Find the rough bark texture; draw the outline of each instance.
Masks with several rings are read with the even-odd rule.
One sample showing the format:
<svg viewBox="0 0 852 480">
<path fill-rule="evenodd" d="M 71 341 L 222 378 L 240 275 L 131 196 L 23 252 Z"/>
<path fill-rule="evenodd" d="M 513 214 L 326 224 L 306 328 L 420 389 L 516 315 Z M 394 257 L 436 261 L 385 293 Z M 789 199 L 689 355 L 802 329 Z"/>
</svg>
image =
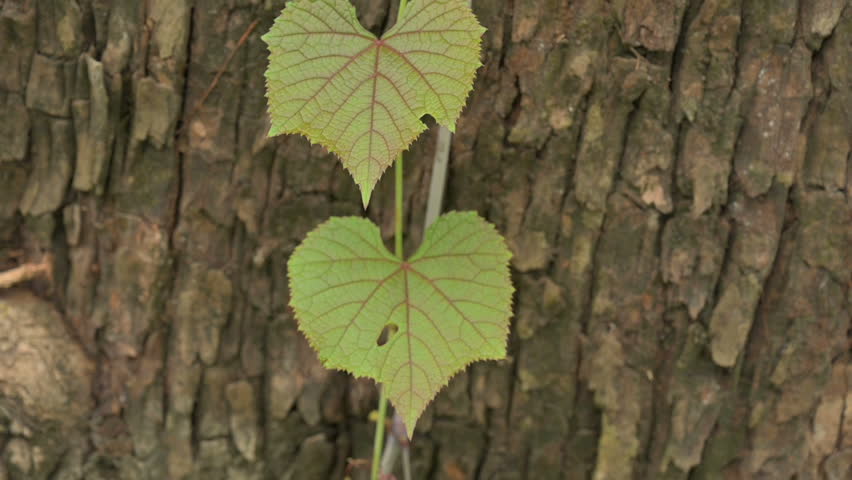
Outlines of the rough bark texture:
<svg viewBox="0 0 852 480">
<path fill-rule="evenodd" d="M 649 479 L 849 479 L 852 471 L 852 363 L 849 358 L 852 293 L 852 7 L 847 0 L 475 0 L 485 35 L 485 63 L 453 143 L 448 209 L 476 209 L 497 224 L 514 250 L 513 274 L 518 290 L 508 360 L 476 365 L 454 379 L 422 418 L 415 442 L 415 478 L 448 480 Z M 51 254 L 54 274 L 0 293 L 0 479 L 9 479 L 278 479 L 341 479 L 347 457 L 368 457 L 373 429 L 367 418 L 377 399 L 372 383 L 324 370 L 299 333 L 287 305 L 286 259 L 307 231 L 332 214 L 360 214 L 359 197 L 352 180 L 330 155 L 297 137 L 267 139 L 264 91 L 265 47 L 259 38 L 283 6 L 283 0 L 0 0 L 0 271 Z M 434 133 L 418 142 L 409 157 L 406 196 L 411 210 L 409 248 L 419 242 Z M 379 32 L 392 16 L 390 1 L 358 1 L 364 23 Z M 385 178 L 368 213 L 392 235 L 391 189 Z M 195 107 L 253 21 L 260 20 L 203 105 Z"/>
</svg>

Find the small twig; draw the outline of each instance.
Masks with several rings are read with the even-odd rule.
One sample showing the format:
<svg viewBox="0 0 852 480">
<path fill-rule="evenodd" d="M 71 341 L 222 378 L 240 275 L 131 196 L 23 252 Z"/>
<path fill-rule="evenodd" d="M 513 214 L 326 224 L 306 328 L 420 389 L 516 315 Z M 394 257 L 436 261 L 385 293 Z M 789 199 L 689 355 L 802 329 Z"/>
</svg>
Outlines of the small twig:
<svg viewBox="0 0 852 480">
<path fill-rule="evenodd" d="M 403 445 L 402 454 L 403 476 L 404 480 L 412 480 L 413 478 L 411 468 L 411 448 L 408 444 L 404 446 Z"/>
<path fill-rule="evenodd" d="M 381 471 L 386 472 L 391 472 L 393 471 L 400 452 L 400 444 L 391 431 L 392 434 L 387 436 L 386 442 L 381 461 Z"/>
<path fill-rule="evenodd" d="M 438 133 L 429 192 L 427 203 L 427 208 L 424 227 L 427 228 L 440 216 L 445 192 L 449 157 L 453 134 L 445 126 L 441 126 Z"/>
<path fill-rule="evenodd" d="M 220 67 L 213 80 L 190 112 L 177 135 L 179 136 L 194 117 L 203 106 L 208 98 L 216 87 L 238 51 L 247 41 L 251 34 L 259 24 L 260 20 L 256 19 L 249 25 L 225 61 Z"/>
<path fill-rule="evenodd" d="M 7 289 L 19 283 L 27 281 L 43 275 L 50 279 L 52 278 L 52 263 L 49 255 L 43 258 L 41 262 L 37 263 L 27 263 L 4 272 L 0 272 L 0 289 Z"/>
</svg>

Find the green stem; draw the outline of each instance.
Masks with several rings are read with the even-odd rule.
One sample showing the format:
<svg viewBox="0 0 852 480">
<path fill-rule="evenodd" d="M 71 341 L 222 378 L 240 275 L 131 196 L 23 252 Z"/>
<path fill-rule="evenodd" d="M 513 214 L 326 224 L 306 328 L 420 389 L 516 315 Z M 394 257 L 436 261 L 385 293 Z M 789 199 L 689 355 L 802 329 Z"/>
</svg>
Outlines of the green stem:
<svg viewBox="0 0 852 480">
<path fill-rule="evenodd" d="M 381 463 L 382 449 L 384 441 L 385 425 L 385 421 L 387 409 L 387 400 L 384 386 L 380 386 L 380 394 L 378 416 L 374 441 L 372 466 L 371 473 L 371 480 L 379 480 L 381 471 Z"/>
<path fill-rule="evenodd" d="M 401 153 L 396 161 L 395 170 L 395 255 L 403 261 L 403 172 L 403 157 Z"/>
<path fill-rule="evenodd" d="M 395 255 L 402 260 L 404 255 L 403 246 L 403 185 L 403 155 L 400 154 L 395 164 Z M 376 428 L 373 451 L 373 458 L 371 468 L 371 480 L 379 480 L 381 472 L 381 464 L 382 450 L 384 443 L 385 425 L 385 421 L 387 413 L 387 399 L 385 389 L 382 385 L 380 391 L 378 414 L 376 421 Z"/>
<path fill-rule="evenodd" d="M 404 260 L 403 241 L 403 156 L 401 152 L 396 162 L 395 169 L 395 254 L 401 260 Z M 380 386 L 380 393 L 378 413 L 376 424 L 376 431 L 374 440 L 373 457 L 371 468 L 371 480 L 380 480 L 382 450 L 384 442 L 385 425 L 385 421 L 387 413 L 387 399 L 384 386 Z M 397 20 L 401 17 L 403 11 L 407 5 L 407 0 L 400 0 Z"/>
</svg>

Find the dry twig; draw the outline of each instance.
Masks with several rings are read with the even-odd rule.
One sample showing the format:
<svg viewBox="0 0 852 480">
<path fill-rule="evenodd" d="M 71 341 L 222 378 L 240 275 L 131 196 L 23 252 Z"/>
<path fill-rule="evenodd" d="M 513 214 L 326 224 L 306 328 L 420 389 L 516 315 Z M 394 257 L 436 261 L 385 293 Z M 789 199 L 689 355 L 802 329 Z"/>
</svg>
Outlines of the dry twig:
<svg viewBox="0 0 852 480">
<path fill-rule="evenodd" d="M 0 289 L 7 289 L 19 283 L 27 281 L 43 275 L 50 279 L 52 278 L 52 262 L 49 255 L 43 258 L 40 263 L 27 263 L 0 273 Z"/>
</svg>

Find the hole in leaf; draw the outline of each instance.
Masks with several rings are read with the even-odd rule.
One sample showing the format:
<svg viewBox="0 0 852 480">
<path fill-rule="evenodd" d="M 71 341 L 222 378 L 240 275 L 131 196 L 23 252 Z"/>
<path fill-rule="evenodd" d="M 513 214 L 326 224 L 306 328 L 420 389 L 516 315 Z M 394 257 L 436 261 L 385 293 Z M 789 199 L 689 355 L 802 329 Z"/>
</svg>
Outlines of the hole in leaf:
<svg viewBox="0 0 852 480">
<path fill-rule="evenodd" d="M 388 323 L 383 329 L 380 333 L 377 339 L 377 346 L 383 346 L 388 343 L 390 339 L 398 330 L 398 326 L 392 323 Z"/>
</svg>

